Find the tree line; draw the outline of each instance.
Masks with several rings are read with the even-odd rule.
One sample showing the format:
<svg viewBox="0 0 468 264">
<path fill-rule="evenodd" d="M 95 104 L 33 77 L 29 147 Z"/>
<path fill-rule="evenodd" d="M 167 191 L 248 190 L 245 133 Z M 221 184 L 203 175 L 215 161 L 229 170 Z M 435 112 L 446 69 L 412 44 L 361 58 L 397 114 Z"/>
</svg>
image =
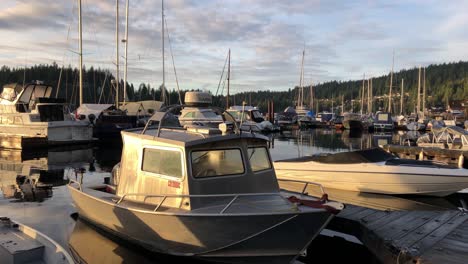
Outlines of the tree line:
<svg viewBox="0 0 468 264">
<path fill-rule="evenodd" d="M 430 65 L 425 68 L 426 102 L 426 107 L 441 107 L 454 106 L 468 99 L 468 62 L 459 62 Z M 6 66 L 0 67 L 0 87 L 8 83 L 27 83 L 37 79 L 53 86 L 52 95 L 67 99 L 72 107 L 78 105 L 79 98 L 78 83 L 78 69 L 69 66 L 65 68 L 53 63 L 36 65 L 25 68 L 15 68 Z M 347 81 L 334 81 L 321 83 L 313 86 L 313 106 L 310 86 L 304 86 L 304 104 L 309 105 L 316 111 L 331 111 L 332 105 L 335 111 L 339 113 L 343 101 L 345 111 L 360 111 L 360 92 L 363 84 L 363 80 L 351 80 Z M 114 77 L 109 70 L 91 67 L 83 67 L 83 102 L 88 103 L 114 103 L 116 99 Z M 296 105 L 300 87 L 296 86 L 282 91 L 274 91 L 270 90 L 258 91 L 252 88 L 253 91 L 239 93 L 230 96 L 230 105 L 242 105 L 242 102 L 258 107 L 261 111 L 266 112 L 270 101 L 274 103 L 275 112 L 281 112 L 287 107 Z M 392 107 L 397 114 L 400 108 L 400 91 L 401 79 L 404 79 L 404 112 L 409 113 L 415 111 L 418 86 L 418 68 L 402 70 L 393 74 L 392 95 Z M 140 83 L 137 87 L 132 83 L 127 83 L 127 101 L 156 100 L 162 100 L 162 85 L 155 87 L 145 83 Z M 390 82 L 390 74 L 372 78 L 373 110 L 388 109 L 388 98 Z M 174 88 L 166 90 L 166 104 L 175 104 L 179 102 L 179 94 Z M 222 107 L 226 107 L 226 95 L 218 95 L 213 98 L 213 104 Z M 122 79 L 119 83 L 119 101 L 123 102 L 123 82 Z M 182 102 L 185 90 L 181 92 Z"/>
</svg>

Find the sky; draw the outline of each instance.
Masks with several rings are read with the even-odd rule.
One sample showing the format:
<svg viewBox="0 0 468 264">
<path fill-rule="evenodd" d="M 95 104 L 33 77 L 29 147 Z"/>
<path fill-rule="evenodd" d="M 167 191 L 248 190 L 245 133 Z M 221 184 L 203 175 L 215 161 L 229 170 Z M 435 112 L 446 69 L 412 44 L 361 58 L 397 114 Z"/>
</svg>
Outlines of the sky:
<svg viewBox="0 0 468 264">
<path fill-rule="evenodd" d="M 302 51 L 305 50 L 304 65 L 304 85 L 336 80 L 355 80 L 388 74 L 392 67 L 392 54 L 395 54 L 394 71 L 438 63 L 468 60 L 468 34 L 464 31 L 468 26 L 468 1 L 397 0 L 391 1 L 358 0 L 354 1 L 320 0 L 287 1 L 279 0 L 171 0 L 164 3 L 164 9 L 170 40 L 165 34 L 165 65 L 166 87 L 171 89 L 176 87 L 172 56 L 174 60 L 180 89 L 202 89 L 216 93 L 228 50 L 231 49 L 231 93 L 265 90 L 286 90 L 299 84 L 301 68 Z M 78 0 L 1 0 L 0 8 L 0 65 L 21 67 L 55 62 L 60 65 L 78 66 Z M 158 87 L 162 82 L 163 70 L 162 64 L 161 0 L 130 0 L 129 11 L 128 64 L 128 81 L 138 86 L 142 81 Z M 83 42 L 83 65 L 109 69 L 116 74 L 116 0 L 82 0 Z M 119 39 L 125 39 L 125 0 L 119 0 Z M 120 61 L 120 75 L 123 79 L 124 43 L 119 41 Z"/>
</svg>

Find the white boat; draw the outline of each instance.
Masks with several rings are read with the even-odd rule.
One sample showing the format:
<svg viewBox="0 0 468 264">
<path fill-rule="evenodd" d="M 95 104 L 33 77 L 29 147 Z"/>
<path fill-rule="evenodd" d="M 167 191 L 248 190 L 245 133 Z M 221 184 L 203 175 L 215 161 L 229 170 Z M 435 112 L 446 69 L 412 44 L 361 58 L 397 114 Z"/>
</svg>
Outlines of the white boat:
<svg viewBox="0 0 468 264">
<path fill-rule="evenodd" d="M 75 264 L 72 258 L 65 249 L 49 237 L 38 231 L 30 227 L 6 217 L 0 217 L 0 255 L 2 264 L 30 263 L 53 264 Z"/>
<path fill-rule="evenodd" d="M 105 230 L 153 251 L 170 255 L 190 257 L 218 262 L 241 263 L 288 263 L 296 258 L 320 232 L 336 213 L 343 208 L 342 204 L 328 201 L 325 194 L 322 199 L 285 194 L 280 191 L 267 146 L 268 138 L 259 134 L 228 130 L 225 124 L 220 125 L 220 129 L 203 127 L 181 128 L 163 128 L 162 123 L 169 110 L 164 113 L 157 112 L 145 128 L 122 132 L 123 142 L 122 160 L 114 172 L 115 189 L 108 185 L 85 185 L 74 181 L 68 186 L 80 217 L 85 219 Z M 156 128 L 150 128 L 153 120 L 160 125 Z"/>
<path fill-rule="evenodd" d="M 468 170 L 455 168 L 444 164 L 431 161 L 422 161 L 397 158 L 381 149 L 374 149 L 315 156 L 310 156 L 293 159 L 276 161 L 274 164 L 278 179 L 300 180 L 317 182 L 325 187 L 339 189 L 362 192 L 389 194 L 411 194 L 441 196 L 445 196 L 468 187 Z"/>
<path fill-rule="evenodd" d="M 431 132 L 426 133 L 417 139 L 417 145 L 421 147 L 433 147 L 447 149 L 451 149 L 468 150 L 468 131 L 464 130 L 464 129 L 457 126 L 448 126 L 450 127 L 432 128 Z"/>
<path fill-rule="evenodd" d="M 4 86 L 0 98 L 0 147 L 21 149 L 54 145 L 59 145 L 83 143 L 87 143 L 93 141 L 92 134 L 92 128 L 89 122 L 73 120 L 66 112 L 66 105 L 64 99 L 51 98 L 52 87 L 38 82 L 24 85 L 10 84 Z"/>
<path fill-rule="evenodd" d="M 226 111 L 234 117 L 237 123 L 241 130 L 245 131 L 262 132 L 270 132 L 275 130 L 274 125 L 270 122 L 264 119 L 262 115 L 259 110 L 255 107 L 251 106 L 247 106 L 232 106 Z"/>
<path fill-rule="evenodd" d="M 224 121 L 221 115 L 211 107 L 212 101 L 212 94 L 205 92 L 185 92 L 185 104 L 182 108 L 179 118 L 180 125 L 184 127 L 197 126 L 213 127 L 216 128 Z"/>
</svg>

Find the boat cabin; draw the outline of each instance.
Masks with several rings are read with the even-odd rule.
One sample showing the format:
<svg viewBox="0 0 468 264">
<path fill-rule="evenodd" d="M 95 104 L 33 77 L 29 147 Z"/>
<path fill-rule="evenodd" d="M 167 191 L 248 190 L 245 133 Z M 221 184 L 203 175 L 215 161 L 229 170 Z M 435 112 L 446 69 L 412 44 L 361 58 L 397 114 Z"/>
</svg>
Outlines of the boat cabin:
<svg viewBox="0 0 468 264">
<path fill-rule="evenodd" d="M 26 113 L 39 114 L 31 116 L 31 121 L 43 122 L 54 121 L 64 121 L 64 110 L 65 100 L 58 98 L 50 98 L 52 90 L 52 86 L 43 84 L 42 82 L 34 82 L 36 83 L 31 83 L 24 86 L 17 84 L 8 84 L 3 87 L 3 91 L 0 95 L 0 114 L 9 114 Z"/>
<path fill-rule="evenodd" d="M 116 194 L 129 200 L 154 204 L 162 204 L 166 206 L 189 210 L 205 207 L 209 204 L 225 203 L 232 199 L 232 194 L 241 193 L 267 193 L 278 192 L 279 188 L 267 146 L 267 137 L 252 133 L 222 133 L 220 129 L 214 128 L 198 128 L 181 129 L 136 129 L 122 132 L 124 145 L 120 167 Z M 175 195 L 164 198 L 154 194 Z M 230 197 L 219 197 L 220 194 L 231 195 Z M 205 197 L 210 194 L 216 194 L 216 197 Z M 193 195 L 203 195 L 204 197 L 193 197 Z"/>
<path fill-rule="evenodd" d="M 394 124 L 390 113 L 386 112 L 377 112 L 374 121 L 373 126 L 374 124 L 374 129 L 391 130 L 393 130 L 394 126 Z"/>
<path fill-rule="evenodd" d="M 233 116 L 235 117 L 236 121 L 240 122 L 241 121 L 245 122 L 246 121 L 252 121 L 258 123 L 265 121 L 265 120 L 260 112 L 256 107 L 250 106 L 232 106 L 226 111 L 228 112 Z"/>
</svg>

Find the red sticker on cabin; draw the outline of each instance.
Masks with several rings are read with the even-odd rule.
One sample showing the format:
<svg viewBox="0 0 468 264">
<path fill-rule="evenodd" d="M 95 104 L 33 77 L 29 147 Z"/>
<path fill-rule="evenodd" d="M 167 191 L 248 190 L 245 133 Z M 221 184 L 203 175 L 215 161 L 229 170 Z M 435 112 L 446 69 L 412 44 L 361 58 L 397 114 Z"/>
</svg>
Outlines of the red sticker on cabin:
<svg viewBox="0 0 468 264">
<path fill-rule="evenodd" d="M 168 187 L 179 188 L 180 188 L 180 182 L 176 181 L 168 181 Z"/>
</svg>

